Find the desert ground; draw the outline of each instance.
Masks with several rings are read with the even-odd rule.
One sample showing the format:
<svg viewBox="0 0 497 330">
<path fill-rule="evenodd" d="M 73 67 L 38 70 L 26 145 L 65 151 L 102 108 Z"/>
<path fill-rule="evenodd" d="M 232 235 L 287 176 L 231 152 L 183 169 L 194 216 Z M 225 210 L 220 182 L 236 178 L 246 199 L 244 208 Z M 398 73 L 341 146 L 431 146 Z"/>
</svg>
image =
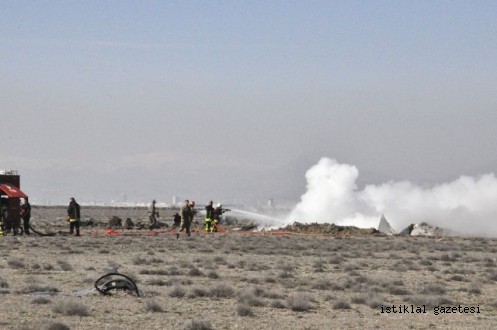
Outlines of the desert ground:
<svg viewBox="0 0 497 330">
<path fill-rule="evenodd" d="M 259 232 L 230 230 L 210 235 L 197 230 L 190 238 L 183 234 L 178 240 L 171 228 L 173 210 L 161 210 L 161 223 L 170 227 L 152 230 L 142 229 L 107 231 L 106 224 L 111 217 L 130 218 L 136 223 L 147 221 L 145 209 L 82 207 L 83 221 L 93 220 L 94 225 L 82 227 L 82 237 L 69 237 L 64 207 L 33 207 L 32 223 L 35 229 L 54 236 L 25 235 L 0 237 L 0 294 L 3 303 L 0 322 L 0 329 L 332 329 L 447 329 L 493 329 L 497 320 L 497 240 L 488 238 L 448 237 L 423 237 L 370 235 L 364 236 L 301 234 L 286 232 Z M 128 291 L 111 291 L 112 295 L 103 295 L 94 289 L 95 281 L 113 269 L 134 279 L 143 295 L 137 296 Z M 449 306 L 452 313 L 441 313 L 441 306 L 446 311 Z M 424 313 L 409 313 L 417 309 Z"/>
</svg>

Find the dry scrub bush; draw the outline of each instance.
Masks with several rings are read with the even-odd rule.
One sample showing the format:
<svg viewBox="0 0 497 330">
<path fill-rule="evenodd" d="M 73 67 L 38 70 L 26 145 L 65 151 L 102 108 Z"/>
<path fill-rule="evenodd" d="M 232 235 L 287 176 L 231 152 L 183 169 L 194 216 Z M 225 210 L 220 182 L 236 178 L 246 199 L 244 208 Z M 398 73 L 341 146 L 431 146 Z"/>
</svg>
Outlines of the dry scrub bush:
<svg viewBox="0 0 497 330">
<path fill-rule="evenodd" d="M 66 271 L 72 271 L 73 269 L 73 267 L 67 262 L 62 260 L 58 260 L 57 262 L 61 269 L 61 270 Z"/>
<path fill-rule="evenodd" d="M 208 297 L 211 294 L 205 289 L 201 287 L 194 287 L 192 288 L 191 288 L 187 295 L 187 298 Z"/>
<path fill-rule="evenodd" d="M 0 288 L 8 288 L 9 286 L 8 282 L 2 278 L 0 276 Z"/>
<path fill-rule="evenodd" d="M 51 303 L 51 300 L 45 297 L 36 297 L 30 302 L 33 304 L 42 305 Z"/>
<path fill-rule="evenodd" d="M 160 304 L 159 304 L 155 301 L 147 301 L 145 306 L 145 310 L 148 312 L 164 312 L 164 310 Z"/>
<path fill-rule="evenodd" d="M 429 284 L 422 286 L 418 291 L 418 293 L 423 294 L 435 294 L 442 295 L 446 293 L 446 290 L 444 286 L 440 284 L 436 283 L 429 283 Z"/>
<path fill-rule="evenodd" d="M 186 291 L 182 287 L 176 286 L 171 290 L 170 290 L 168 294 L 170 297 L 181 298 L 185 296 Z"/>
<path fill-rule="evenodd" d="M 226 259 L 224 257 L 220 256 L 216 256 L 213 258 L 213 262 L 220 265 L 226 265 L 227 263 Z"/>
<path fill-rule="evenodd" d="M 265 277 L 264 280 L 265 283 L 276 283 L 276 279 L 273 277 L 268 275 L 268 276 Z"/>
<path fill-rule="evenodd" d="M 56 304 L 52 309 L 54 312 L 68 316 L 89 316 L 90 314 L 87 307 L 84 305 L 78 302 L 74 301 L 60 301 L 56 303 Z"/>
<path fill-rule="evenodd" d="M 285 303 L 281 300 L 274 300 L 272 301 L 270 306 L 273 308 L 279 309 L 283 309 L 287 307 L 286 306 Z"/>
<path fill-rule="evenodd" d="M 171 285 L 171 282 L 166 281 L 162 279 L 150 279 L 147 283 L 148 285 L 159 286 L 167 286 Z"/>
<path fill-rule="evenodd" d="M 23 289 L 20 290 L 19 293 L 27 294 L 31 293 L 40 292 L 52 294 L 50 293 L 56 293 L 60 291 L 59 289 L 54 287 L 45 285 L 43 284 L 38 284 L 34 283 L 29 285 Z"/>
<path fill-rule="evenodd" d="M 259 297 L 262 293 L 259 288 L 254 287 L 250 287 L 246 289 L 245 289 L 238 294 L 238 302 L 243 305 L 254 306 L 263 306 L 265 305 L 263 300 L 259 299 Z"/>
<path fill-rule="evenodd" d="M 43 267 L 43 269 L 48 271 L 53 270 L 54 270 L 54 266 L 50 264 L 45 264 Z"/>
<path fill-rule="evenodd" d="M 184 329 L 185 330 L 215 330 L 209 321 L 199 320 L 192 320 L 189 324 L 188 323 Z"/>
<path fill-rule="evenodd" d="M 467 282 L 468 280 L 464 277 L 460 275 L 454 275 L 450 277 L 449 280 L 460 282 Z"/>
<path fill-rule="evenodd" d="M 237 306 L 237 314 L 240 316 L 254 316 L 253 310 L 252 309 L 249 305 L 242 303 Z"/>
<path fill-rule="evenodd" d="M 362 293 L 355 295 L 351 297 L 351 302 L 355 304 L 359 304 L 368 306 L 373 309 L 377 309 L 379 307 L 383 304 L 385 304 L 382 297 L 376 293 L 371 291 L 367 293 Z"/>
<path fill-rule="evenodd" d="M 402 287 L 390 286 L 389 285 L 388 292 L 389 293 L 393 295 L 409 295 L 412 293 L 407 289 Z"/>
<path fill-rule="evenodd" d="M 210 288 L 210 295 L 211 297 L 220 298 L 229 298 L 233 297 L 235 292 L 233 288 L 230 286 L 226 284 L 219 284 Z"/>
<path fill-rule="evenodd" d="M 482 293 L 481 289 L 481 285 L 478 283 L 471 283 L 469 286 L 465 287 L 461 287 L 457 289 L 460 292 L 465 292 L 476 295 L 480 295 Z"/>
<path fill-rule="evenodd" d="M 412 296 L 408 299 L 410 300 L 412 304 L 419 305 L 426 305 L 427 308 L 432 308 L 436 306 L 447 305 L 453 304 L 453 301 L 449 298 L 444 296 L 422 295 L 415 295 L 417 296 Z"/>
<path fill-rule="evenodd" d="M 325 279 L 321 279 L 311 285 L 312 290 L 313 289 L 318 290 L 332 290 L 332 285 L 333 285 L 330 281 L 330 280 Z"/>
<path fill-rule="evenodd" d="M 147 259 L 139 256 L 134 256 L 131 260 L 132 264 L 135 265 L 149 265 L 150 263 Z"/>
<path fill-rule="evenodd" d="M 350 309 L 351 307 L 349 303 L 343 300 L 337 300 L 333 305 L 333 309 L 338 310 L 346 309 Z"/>
<path fill-rule="evenodd" d="M 311 302 L 309 297 L 307 294 L 303 293 L 295 293 L 287 297 L 286 301 L 289 308 L 294 311 L 301 312 L 307 311 L 312 308 Z"/>
<path fill-rule="evenodd" d="M 169 273 L 167 270 L 159 269 L 160 270 L 152 269 L 142 269 L 144 270 L 140 270 L 139 273 L 145 275 L 169 275 Z"/>
<path fill-rule="evenodd" d="M 49 325 L 46 329 L 47 330 L 70 330 L 70 327 L 62 323 L 58 322 L 57 322 Z"/>
<path fill-rule="evenodd" d="M 207 276 L 208 278 L 213 279 L 218 279 L 220 277 L 218 273 L 214 271 L 210 271 Z"/>
<path fill-rule="evenodd" d="M 199 268 L 194 267 L 193 268 L 192 267 L 188 273 L 189 276 L 202 276 L 204 275 L 203 272 L 198 269 Z"/>
<path fill-rule="evenodd" d="M 25 265 L 23 261 L 21 260 L 13 259 L 8 261 L 8 266 L 13 269 L 18 269 L 25 268 Z"/>
<path fill-rule="evenodd" d="M 191 280 L 188 278 L 182 278 L 178 280 L 176 280 L 176 283 L 178 283 L 182 285 L 189 285 L 193 284 L 192 280 Z"/>
<path fill-rule="evenodd" d="M 264 291 L 259 295 L 265 298 L 272 299 L 282 299 L 286 296 L 283 293 L 271 291 Z"/>
<path fill-rule="evenodd" d="M 497 272 L 494 271 L 492 272 L 487 275 L 487 279 L 491 281 L 497 281 Z"/>
</svg>

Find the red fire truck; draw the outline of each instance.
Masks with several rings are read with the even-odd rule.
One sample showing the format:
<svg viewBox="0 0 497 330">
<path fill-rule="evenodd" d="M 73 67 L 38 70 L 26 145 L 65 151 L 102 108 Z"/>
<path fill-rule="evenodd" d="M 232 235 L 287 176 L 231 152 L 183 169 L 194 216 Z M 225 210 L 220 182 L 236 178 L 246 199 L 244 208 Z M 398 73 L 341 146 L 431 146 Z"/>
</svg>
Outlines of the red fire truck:
<svg viewBox="0 0 497 330">
<path fill-rule="evenodd" d="M 0 235 L 4 235 L 15 226 L 19 226 L 21 221 L 20 210 L 20 199 L 29 197 L 25 193 L 20 190 L 20 176 L 16 170 L 0 170 Z"/>
</svg>

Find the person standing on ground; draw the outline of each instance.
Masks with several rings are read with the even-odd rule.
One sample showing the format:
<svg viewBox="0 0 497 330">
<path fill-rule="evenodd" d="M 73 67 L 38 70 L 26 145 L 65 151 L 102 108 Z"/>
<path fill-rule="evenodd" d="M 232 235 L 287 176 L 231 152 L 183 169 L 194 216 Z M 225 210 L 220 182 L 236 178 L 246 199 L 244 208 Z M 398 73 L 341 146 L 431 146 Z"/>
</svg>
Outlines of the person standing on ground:
<svg viewBox="0 0 497 330">
<path fill-rule="evenodd" d="M 152 200 L 148 207 L 148 213 L 150 222 L 150 226 L 154 226 L 157 222 L 157 218 L 155 218 L 159 216 L 158 210 L 157 212 L 156 207 L 156 200 Z"/>
<path fill-rule="evenodd" d="M 179 227 L 181 222 L 181 216 L 177 213 L 175 213 L 173 217 L 173 226 L 175 227 Z"/>
<path fill-rule="evenodd" d="M 71 196 L 69 205 L 67 210 L 67 214 L 68 220 L 70 224 L 70 235 L 74 235 L 74 231 L 76 232 L 75 236 L 80 236 L 80 206 L 76 201 L 74 197 L 72 197 Z"/>
<path fill-rule="evenodd" d="M 6 219 L 7 214 L 6 213 L 6 207 L 5 207 L 0 198 L 0 236 L 4 236 L 7 234 L 8 230 Z"/>
<path fill-rule="evenodd" d="M 205 206 L 206 213 L 205 220 L 205 228 L 204 226 L 205 232 L 211 232 L 212 228 L 212 223 L 213 209 L 214 211 L 213 204 L 213 200 L 209 201 L 208 205 Z"/>
<path fill-rule="evenodd" d="M 225 211 L 223 208 L 221 203 L 218 203 L 215 208 L 214 208 L 212 217 L 213 221 L 211 229 L 211 232 L 218 232 L 218 225 L 220 224 L 222 215 Z"/>
<path fill-rule="evenodd" d="M 195 217 L 197 212 L 197 210 L 195 208 L 195 201 L 191 201 L 190 204 L 191 213 L 190 220 L 189 225 L 190 223 L 190 233 L 191 231 L 191 227 L 193 226 Z"/>
<path fill-rule="evenodd" d="M 31 213 L 31 206 L 28 200 L 28 197 L 26 197 L 23 204 L 21 204 L 20 210 L 20 214 L 23 221 L 23 225 L 25 235 L 30 235 L 29 225 Z"/>
<path fill-rule="evenodd" d="M 190 235 L 190 230 L 192 214 L 191 208 L 189 204 L 189 200 L 185 200 L 180 212 L 181 216 L 181 222 L 180 227 L 176 235 L 177 240 L 184 229 L 189 237 Z"/>
</svg>

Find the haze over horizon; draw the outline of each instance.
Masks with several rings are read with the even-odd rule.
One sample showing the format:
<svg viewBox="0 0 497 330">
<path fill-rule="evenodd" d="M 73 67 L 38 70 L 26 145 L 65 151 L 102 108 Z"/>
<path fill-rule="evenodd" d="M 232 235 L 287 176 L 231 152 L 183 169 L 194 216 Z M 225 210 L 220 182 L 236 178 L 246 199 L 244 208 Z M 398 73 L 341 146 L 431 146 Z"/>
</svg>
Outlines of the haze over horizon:
<svg viewBox="0 0 497 330">
<path fill-rule="evenodd" d="M 261 204 L 271 197 L 277 202 L 297 203 L 306 190 L 305 172 L 325 156 L 361 169 L 357 183 L 360 190 L 367 185 L 406 180 L 422 187 L 453 182 L 463 175 L 475 177 L 497 171 L 497 20 L 497 3 L 481 1 L 430 2 L 356 1 L 339 2 L 321 1 L 227 2 L 205 3 L 193 1 L 150 2 L 30 2 L 0 2 L 0 101 L 2 128 L 0 132 L 0 169 L 17 169 L 21 175 L 21 187 L 33 200 L 65 204 L 70 196 L 87 201 L 112 201 L 125 194 L 129 201 L 146 202 L 152 199 L 171 203 L 173 195 L 205 202 L 210 199 L 227 203 Z"/>
</svg>

